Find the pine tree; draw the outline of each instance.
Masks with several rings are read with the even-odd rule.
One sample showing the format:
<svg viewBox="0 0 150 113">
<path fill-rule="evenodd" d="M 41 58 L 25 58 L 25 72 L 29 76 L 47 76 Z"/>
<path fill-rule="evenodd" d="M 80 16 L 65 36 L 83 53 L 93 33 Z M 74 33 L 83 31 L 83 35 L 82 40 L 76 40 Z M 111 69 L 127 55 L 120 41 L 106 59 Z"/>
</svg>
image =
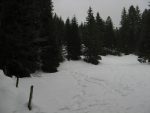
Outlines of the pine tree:
<svg viewBox="0 0 150 113">
<path fill-rule="evenodd" d="M 130 53 L 134 53 L 136 48 L 136 40 L 137 42 L 136 31 L 135 33 L 136 29 L 137 19 L 137 15 L 136 10 L 134 6 L 130 6 L 128 14 L 128 20 L 129 24 L 128 33 L 129 43 L 128 41 L 129 47 L 129 51 Z"/>
<path fill-rule="evenodd" d="M 66 37 L 67 35 L 66 39 L 67 37 L 67 47 L 68 57 L 66 58 L 73 60 L 78 60 L 80 59 L 81 51 L 81 41 L 79 33 L 79 30 L 77 22 L 76 17 L 72 17 L 74 18 L 71 20 L 71 24 L 69 19 L 67 19 L 66 26 L 66 34 L 67 32 Z"/>
<path fill-rule="evenodd" d="M 62 50 L 64 45 L 65 39 L 64 40 L 65 36 L 65 32 L 64 34 L 65 30 L 65 27 L 64 22 L 61 17 L 59 17 L 55 14 L 53 18 L 54 28 L 54 34 L 56 38 L 56 42 L 58 49 L 59 53 L 58 51 L 59 55 L 57 56 L 59 56 L 59 60 L 61 63 L 64 59 L 62 55 Z"/>
<path fill-rule="evenodd" d="M 2 13 L 2 1 L 0 1 L 0 27 L 1 25 Z"/>
<path fill-rule="evenodd" d="M 70 37 L 71 42 L 70 40 L 71 43 L 72 41 L 71 47 L 72 45 L 71 49 L 72 49 L 71 55 L 72 53 L 71 58 L 73 60 L 79 60 L 80 59 L 81 51 L 81 41 L 79 33 L 79 30 L 76 17 L 73 17 L 71 24 L 71 31 L 72 37 Z"/>
<path fill-rule="evenodd" d="M 125 9 L 125 7 L 123 10 L 121 20 L 121 24 L 120 33 L 122 41 L 122 52 L 124 52 L 126 54 L 135 53 L 136 51 L 137 45 L 139 40 L 141 29 L 141 16 L 140 11 L 138 6 L 135 8 L 134 6 L 130 6 L 129 10 L 128 11 L 128 15 L 127 13 Z"/>
<path fill-rule="evenodd" d="M 150 8 L 148 11 L 147 9 L 143 12 L 142 17 L 142 26 L 140 41 L 138 48 L 139 48 L 138 51 L 139 49 L 138 54 L 139 58 L 143 58 L 144 60 L 148 60 L 149 63 L 150 61 Z"/>
<path fill-rule="evenodd" d="M 54 30 L 53 17 L 52 10 L 53 12 L 52 6 L 53 8 L 52 3 L 52 1 L 50 0 L 44 0 L 44 1 L 42 0 L 41 7 L 42 5 L 41 21 L 41 28 L 40 37 L 41 37 L 45 40 L 44 45 L 44 47 L 42 47 L 41 53 L 42 67 L 41 67 L 44 72 L 56 72 L 57 70 L 58 65 L 59 67 L 59 53 L 58 49 L 59 49 L 56 43 L 56 38 L 54 34 Z"/>
<path fill-rule="evenodd" d="M 29 76 L 29 73 L 33 73 L 38 68 L 37 61 L 37 49 L 34 45 L 34 40 L 36 39 L 38 30 L 37 28 L 38 24 L 37 19 L 38 21 L 38 15 L 35 15 L 39 12 L 38 11 L 36 6 L 38 6 L 36 1 L 32 0 L 33 1 L 28 0 L 24 1 L 16 1 L 18 0 L 10 1 L 3 1 L 5 0 L 1 1 L 3 7 L 1 7 L 2 9 L 2 14 L 1 23 L 0 30 L 1 28 L 0 41 L 1 39 L 0 48 L 1 46 L 0 50 L 2 51 L 2 55 L 0 57 L 1 61 L 1 66 L 0 66 L 3 70 L 7 70 L 7 74 L 8 72 L 11 77 L 12 74 L 16 74 L 21 77 L 25 76 Z"/>
<path fill-rule="evenodd" d="M 126 54 L 130 53 L 129 52 L 129 48 L 130 49 L 128 44 L 129 42 L 128 31 L 129 27 L 128 16 L 127 12 L 125 8 L 124 7 L 122 12 L 121 19 L 121 23 L 120 21 L 121 26 L 119 30 L 120 32 L 120 42 L 121 52 L 125 53 Z"/>
<path fill-rule="evenodd" d="M 81 23 L 79 26 L 79 33 L 81 41 L 81 54 L 84 55 L 85 55 L 87 51 L 87 47 L 85 46 L 86 44 L 86 32 L 87 34 L 86 28 L 86 24 L 85 23 Z"/>
<path fill-rule="evenodd" d="M 67 18 L 65 25 L 65 43 L 67 52 L 67 56 L 66 56 L 69 61 L 70 59 L 70 54 L 69 54 L 71 50 L 70 49 L 70 41 L 69 43 L 70 39 L 71 35 L 72 37 L 71 30 L 71 23 L 69 18 Z"/>
<path fill-rule="evenodd" d="M 102 49 L 102 48 L 104 45 L 103 44 L 104 40 L 105 28 L 105 23 L 104 22 L 100 16 L 99 12 L 98 14 L 97 12 L 96 19 L 96 31 L 95 31 L 97 38 L 97 46 L 98 48 L 99 54 L 103 54 Z"/>
<path fill-rule="evenodd" d="M 114 30 L 115 37 L 116 41 L 116 52 L 118 53 L 114 54 L 120 56 L 122 51 L 122 42 L 119 29 L 116 27 Z"/>
<path fill-rule="evenodd" d="M 141 29 L 142 25 L 142 19 L 139 7 L 137 5 L 136 8 L 136 17 L 135 28 L 135 32 L 134 30 L 135 34 L 135 38 L 136 42 L 135 49 L 135 54 L 137 52 L 140 39 L 141 30 L 143 29 Z"/>
<path fill-rule="evenodd" d="M 113 25 L 110 15 L 107 19 L 105 25 L 106 23 L 105 30 L 105 40 L 104 44 L 105 42 L 105 47 L 109 49 L 115 49 L 116 42 L 114 41 L 116 41 L 115 38 L 113 27 Z"/>
<path fill-rule="evenodd" d="M 96 65 L 99 63 L 98 58 L 99 60 L 98 52 L 98 48 L 96 47 L 97 45 L 97 38 L 95 33 L 96 31 L 96 22 L 94 17 L 92 8 L 90 7 L 88 11 L 88 15 L 86 19 L 86 32 L 85 41 L 84 43 L 87 49 L 85 56 L 85 61 L 89 62 L 93 64 L 97 64 Z"/>
</svg>

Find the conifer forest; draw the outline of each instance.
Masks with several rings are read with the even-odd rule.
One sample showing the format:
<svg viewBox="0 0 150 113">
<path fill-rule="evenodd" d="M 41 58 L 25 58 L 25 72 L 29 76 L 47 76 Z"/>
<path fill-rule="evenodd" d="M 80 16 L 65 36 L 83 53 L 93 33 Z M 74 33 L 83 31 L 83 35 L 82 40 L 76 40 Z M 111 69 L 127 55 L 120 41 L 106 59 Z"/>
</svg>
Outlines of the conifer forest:
<svg viewBox="0 0 150 113">
<path fill-rule="evenodd" d="M 56 72 L 60 62 L 61 62 L 66 58 L 69 60 L 80 60 L 82 54 L 84 57 L 84 61 L 97 65 L 99 63 L 99 59 L 101 59 L 101 55 L 121 55 L 122 53 L 127 54 L 134 54 L 138 55 L 140 59 L 150 62 L 150 10 L 146 8 L 144 12 L 140 12 L 139 6 L 132 6 L 128 9 L 123 8 L 122 10 L 120 26 L 119 28 L 114 28 L 112 20 L 110 16 L 105 20 L 103 20 L 98 11 L 95 17 L 94 15 L 92 7 L 89 7 L 87 14 L 86 21 L 80 24 L 79 24 L 76 17 L 66 19 L 68 20 L 63 20 L 55 14 L 53 12 L 53 4 L 51 0 L 31 0 L 21 1 L 15 0 L 11 1 L 7 0 L 2 0 L 0 3 L 0 49 L 1 53 L 0 58 L 0 67 L 9 77 L 14 73 L 21 77 L 28 76 L 33 73 L 37 70 L 41 70 L 44 72 Z M 64 57 L 63 51 L 66 49 L 67 53 Z"/>
<path fill-rule="evenodd" d="M 122 7 L 122 11 L 120 15 L 120 25 L 116 27 L 113 22 L 112 16 L 108 16 L 105 20 L 103 16 L 102 18 L 100 12 L 95 12 L 94 7 L 89 6 L 86 13 L 85 21 L 80 22 L 75 15 L 66 19 L 63 18 L 54 11 L 54 1 L 50 0 L 0 0 L 0 77 L 0 96 L 2 91 L 4 85 L 5 83 L 8 88 L 10 83 L 10 89 L 16 92 L 11 86 L 11 81 L 17 80 L 16 87 L 20 88 L 17 92 L 23 92 L 18 96 L 20 104 L 15 104 L 19 106 L 12 112 L 7 112 L 1 111 L 1 109 L 7 107 L 1 107 L 1 95 L 0 100 L 0 113 L 30 113 L 21 106 L 28 102 L 21 100 L 23 95 L 29 95 L 29 85 L 34 85 L 35 89 L 31 88 L 30 98 L 28 108 L 33 109 L 32 113 L 150 113 L 150 108 L 145 106 L 150 105 L 150 101 L 143 99 L 144 95 L 148 99 L 150 85 L 148 80 L 150 80 L 149 72 L 150 64 L 150 2 L 147 2 L 147 8 L 141 10 L 138 5 L 130 5 L 130 7 Z M 130 106 L 132 96 L 133 96 L 134 100 L 141 99 Z M 32 92 L 35 99 L 32 106 Z M 122 104 L 122 100 L 119 98 L 123 98 L 126 103 Z M 2 75 L 6 75 L 4 81 Z M 141 92 L 147 92 L 142 95 Z M 109 94 L 115 95 L 111 97 Z M 15 94 L 13 93 L 5 93 L 8 94 Z M 62 98 L 58 96 L 63 95 Z M 42 104 L 46 102 L 49 104 Z M 129 95 L 133 92 L 133 95 Z M 73 97 L 69 97 L 70 94 Z M 51 103 L 48 102 L 48 98 Z M 114 97 L 116 100 L 116 104 L 115 102 Z"/>
</svg>

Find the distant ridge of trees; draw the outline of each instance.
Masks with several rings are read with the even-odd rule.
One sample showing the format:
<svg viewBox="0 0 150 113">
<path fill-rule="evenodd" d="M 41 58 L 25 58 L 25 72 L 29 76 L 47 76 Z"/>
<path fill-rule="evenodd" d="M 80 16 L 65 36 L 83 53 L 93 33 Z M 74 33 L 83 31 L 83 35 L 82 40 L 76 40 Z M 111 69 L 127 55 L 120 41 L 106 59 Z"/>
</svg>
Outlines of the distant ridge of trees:
<svg viewBox="0 0 150 113">
<path fill-rule="evenodd" d="M 103 20 L 98 11 L 94 17 L 93 9 L 90 6 L 87 13 L 86 21 L 84 23 L 78 24 L 77 18 L 75 16 L 71 19 L 68 18 L 65 22 L 58 15 L 53 13 L 53 4 L 51 0 L 27 0 L 23 1 L 13 0 L 14 1 L 6 0 L 1 0 L 0 3 L 0 61 L 0 69 L 4 70 L 4 72 L 8 77 L 13 75 L 21 77 L 29 77 L 31 73 L 33 73 L 38 70 L 50 73 L 57 72 L 57 68 L 62 61 L 66 58 L 69 60 L 79 60 L 82 58 L 87 62 L 91 63 L 96 65 L 100 63 L 101 57 L 100 55 L 106 55 L 110 54 L 113 55 L 130 54 L 134 54 L 138 55 L 140 59 L 150 62 L 150 9 L 146 9 L 142 14 L 138 6 L 134 7 L 132 4 L 127 11 L 124 7 L 121 16 L 120 28 L 114 28 L 112 20 L 110 16 L 105 20 Z"/>
</svg>

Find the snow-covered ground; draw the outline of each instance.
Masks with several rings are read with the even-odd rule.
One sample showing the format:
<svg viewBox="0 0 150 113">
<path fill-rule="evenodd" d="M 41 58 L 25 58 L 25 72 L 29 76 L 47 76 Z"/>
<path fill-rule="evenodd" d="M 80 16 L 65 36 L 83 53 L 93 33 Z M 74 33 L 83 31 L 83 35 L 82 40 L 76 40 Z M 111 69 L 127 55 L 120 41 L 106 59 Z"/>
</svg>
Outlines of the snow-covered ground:
<svg viewBox="0 0 150 113">
<path fill-rule="evenodd" d="M 150 113 L 150 64 L 141 64 L 137 61 L 137 57 L 133 55 L 129 55 L 127 56 L 118 57 L 114 56 L 105 56 L 99 65 L 95 66 L 95 65 L 88 64 L 82 61 L 66 61 L 59 66 L 59 72 L 51 74 L 47 74 L 39 73 L 34 74 L 32 78 L 28 78 L 20 79 L 19 87 L 17 90 L 15 87 L 15 78 L 11 79 L 4 77 L 0 77 L 0 96 L 4 102 L 6 99 L 5 105 L 0 99 L 0 113 Z M 33 110 L 29 112 L 26 106 L 28 101 L 29 95 L 29 90 L 31 85 L 34 85 L 33 104 Z"/>
</svg>

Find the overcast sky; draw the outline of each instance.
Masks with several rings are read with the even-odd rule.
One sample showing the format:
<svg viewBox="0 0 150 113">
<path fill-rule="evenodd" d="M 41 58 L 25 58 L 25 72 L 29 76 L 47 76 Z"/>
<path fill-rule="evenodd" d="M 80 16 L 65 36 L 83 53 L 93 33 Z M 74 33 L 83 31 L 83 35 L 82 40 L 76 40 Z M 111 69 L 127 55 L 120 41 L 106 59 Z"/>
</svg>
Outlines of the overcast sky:
<svg viewBox="0 0 150 113">
<path fill-rule="evenodd" d="M 104 20 L 109 16 L 111 16 L 112 20 L 113 20 L 114 26 L 118 27 L 120 23 L 121 14 L 123 6 L 124 7 L 126 7 L 128 9 L 130 5 L 134 5 L 134 6 L 138 5 L 142 12 L 145 8 L 148 8 L 148 3 L 150 0 L 53 0 L 54 6 L 54 12 L 55 12 L 64 19 L 66 19 L 68 17 L 72 18 L 75 14 L 78 19 L 79 22 L 84 21 L 87 15 L 87 11 L 90 5 L 93 9 L 94 13 L 99 12 L 101 16 Z"/>
</svg>

